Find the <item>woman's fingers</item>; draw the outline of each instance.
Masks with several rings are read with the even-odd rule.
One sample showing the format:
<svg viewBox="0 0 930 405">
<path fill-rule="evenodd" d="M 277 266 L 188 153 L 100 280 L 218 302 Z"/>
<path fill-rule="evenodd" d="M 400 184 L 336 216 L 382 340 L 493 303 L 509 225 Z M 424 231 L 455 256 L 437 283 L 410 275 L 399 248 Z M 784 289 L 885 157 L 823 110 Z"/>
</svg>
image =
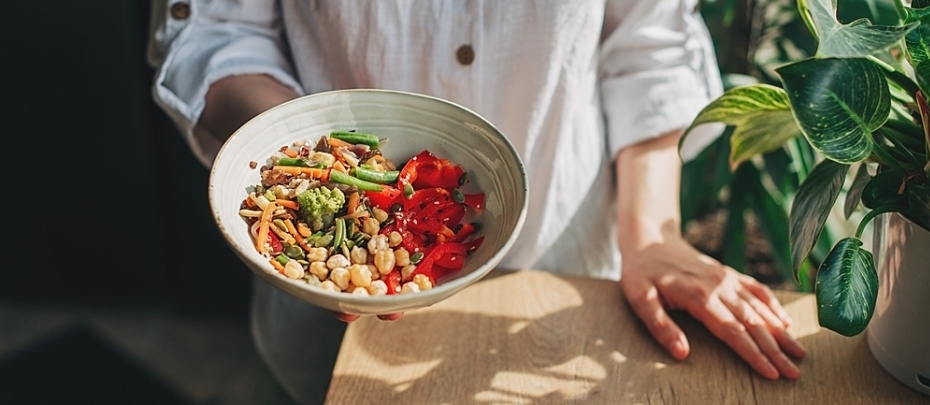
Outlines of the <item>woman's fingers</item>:
<svg viewBox="0 0 930 405">
<path fill-rule="evenodd" d="M 743 287 L 768 306 L 771 311 L 776 315 L 777 315 L 782 322 L 787 327 L 792 324 L 792 320 L 786 311 L 775 296 L 771 289 L 750 276 L 743 274 L 739 274 L 740 281 Z"/>
<path fill-rule="evenodd" d="M 336 317 L 336 318 L 344 322 L 349 323 L 353 322 L 359 319 L 360 317 L 359 315 L 342 313 L 340 312 L 333 312 Z"/>
<path fill-rule="evenodd" d="M 780 375 L 790 379 L 796 379 L 800 373 L 798 367 L 787 357 L 780 343 L 772 334 L 772 330 L 785 330 L 779 320 L 776 324 L 767 323 L 751 304 L 738 295 L 738 294 L 722 301 L 744 327 L 761 352 L 778 371 L 774 378 Z"/>
<path fill-rule="evenodd" d="M 634 311 L 644 323 L 654 337 L 669 353 L 674 359 L 681 360 L 686 358 L 690 351 L 687 339 L 683 332 L 671 318 L 662 306 L 657 289 L 653 286 L 642 286 L 646 290 L 640 290 L 640 293 L 628 294 L 630 304 Z"/>
<path fill-rule="evenodd" d="M 388 314 L 378 315 L 378 318 L 385 321 L 394 321 L 400 319 L 404 314 L 403 312 L 400 312 L 396 313 L 392 313 Z"/>
</svg>

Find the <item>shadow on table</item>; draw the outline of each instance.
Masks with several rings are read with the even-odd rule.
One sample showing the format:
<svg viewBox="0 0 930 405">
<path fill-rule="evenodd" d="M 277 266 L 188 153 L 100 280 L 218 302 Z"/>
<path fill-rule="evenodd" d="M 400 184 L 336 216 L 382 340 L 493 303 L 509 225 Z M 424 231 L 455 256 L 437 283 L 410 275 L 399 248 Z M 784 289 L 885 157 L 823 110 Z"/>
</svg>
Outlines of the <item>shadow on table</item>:
<svg viewBox="0 0 930 405">
<path fill-rule="evenodd" d="M 531 308 L 547 306 L 546 292 L 517 303 L 529 316 L 503 316 L 499 313 L 521 313 L 504 309 L 494 316 L 476 311 L 435 309 L 411 312 L 395 324 L 373 321 L 364 328 L 366 336 L 358 336 L 364 343 L 353 345 L 367 349 L 353 360 L 366 365 L 366 370 L 353 369 L 353 375 L 335 374 L 331 384 L 342 396 L 328 399 L 330 403 L 360 403 L 373 398 L 383 399 L 385 403 L 462 403 L 462 398 L 470 398 L 469 403 L 527 404 L 598 403 L 665 403 L 684 395 L 688 403 L 715 403 L 714 398 L 726 397 L 737 398 L 743 393 L 752 392 L 755 375 L 730 349 L 716 341 L 704 327 L 685 314 L 672 315 L 689 336 L 693 351 L 687 361 L 677 362 L 652 340 L 642 323 L 634 317 L 617 288 L 605 289 L 604 281 L 560 277 L 561 282 L 547 285 L 562 291 L 548 291 L 557 294 L 573 294 L 579 297 L 578 305 L 536 312 Z M 472 288 L 481 288 L 481 284 L 522 282 L 517 273 L 486 279 Z M 591 316 L 591 311 L 617 312 L 616 322 L 603 323 L 604 316 Z M 729 378 L 688 381 L 702 375 L 733 376 Z M 774 385 L 794 384 L 789 381 L 775 381 Z M 585 294 L 589 289 L 601 289 L 598 293 Z"/>
</svg>

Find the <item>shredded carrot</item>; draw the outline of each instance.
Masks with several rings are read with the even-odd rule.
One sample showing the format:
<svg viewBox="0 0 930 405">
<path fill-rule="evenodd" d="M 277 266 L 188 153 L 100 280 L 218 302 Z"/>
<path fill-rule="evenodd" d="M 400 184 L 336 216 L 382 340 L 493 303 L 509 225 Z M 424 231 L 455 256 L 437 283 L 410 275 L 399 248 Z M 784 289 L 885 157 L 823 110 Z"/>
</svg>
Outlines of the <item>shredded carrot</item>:
<svg viewBox="0 0 930 405">
<path fill-rule="evenodd" d="M 284 266 L 276 260 L 275 259 L 271 259 L 270 262 L 275 268 L 278 271 L 282 274 L 284 274 L 285 270 Z"/>
<path fill-rule="evenodd" d="M 309 237 L 313 234 L 311 229 L 304 223 L 302 222 L 298 222 L 297 227 L 297 229 L 300 235 L 304 237 Z"/>
<path fill-rule="evenodd" d="M 257 207 L 256 206 L 256 205 L 252 198 L 247 198 L 246 197 L 245 202 L 246 207 L 251 208 Z"/>
<path fill-rule="evenodd" d="M 329 136 L 328 141 L 329 145 L 333 147 L 350 147 L 354 146 L 351 143 L 338 139 Z"/>
<path fill-rule="evenodd" d="M 359 206 L 360 200 L 360 196 L 358 192 L 354 192 L 349 196 L 347 208 L 347 214 L 354 214 Z"/>
<path fill-rule="evenodd" d="M 290 148 L 283 148 L 282 151 L 285 154 L 289 157 L 292 158 L 296 158 L 298 155 L 298 151 L 294 150 Z"/>
<path fill-rule="evenodd" d="M 298 203 L 292 200 L 276 199 L 275 202 L 282 206 L 282 207 L 294 210 L 298 210 L 299 208 Z"/>
<path fill-rule="evenodd" d="M 289 174 L 296 176 L 303 174 L 313 179 L 322 178 L 325 174 L 325 170 L 323 169 L 295 166 L 274 166 L 273 169 L 282 171 Z"/>
<path fill-rule="evenodd" d="M 333 165 L 332 170 L 336 170 L 347 174 L 348 170 L 341 162 L 337 160 Z"/>
<path fill-rule="evenodd" d="M 284 222 L 288 232 L 293 236 L 295 240 L 300 240 L 302 239 L 301 235 L 296 228 L 293 223 L 291 219 L 288 218 L 284 220 Z"/>
<path fill-rule="evenodd" d="M 312 247 L 304 240 L 300 240 L 299 242 L 298 240 L 298 245 L 302 248 L 307 252 L 309 253 L 310 252 Z"/>
<path fill-rule="evenodd" d="M 274 202 L 270 202 L 265 208 L 262 213 L 260 220 L 258 235 L 256 235 L 256 248 L 259 253 L 263 253 L 268 234 L 272 216 L 278 205 Z"/>
<path fill-rule="evenodd" d="M 290 245 L 295 244 L 296 240 L 288 233 L 286 229 L 281 229 L 277 224 L 273 223 L 269 226 L 269 230 L 273 232 L 284 242 Z"/>
</svg>

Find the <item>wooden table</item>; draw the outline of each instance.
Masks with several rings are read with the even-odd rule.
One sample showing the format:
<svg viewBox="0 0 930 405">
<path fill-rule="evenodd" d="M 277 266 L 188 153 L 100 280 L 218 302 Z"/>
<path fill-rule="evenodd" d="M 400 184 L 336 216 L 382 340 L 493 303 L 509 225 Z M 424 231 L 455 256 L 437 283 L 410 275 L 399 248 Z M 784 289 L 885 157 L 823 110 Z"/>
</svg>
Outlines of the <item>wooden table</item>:
<svg viewBox="0 0 930 405">
<path fill-rule="evenodd" d="M 674 315 L 691 341 L 691 356 L 679 363 L 665 353 L 631 311 L 614 282 L 553 275 L 535 271 L 493 274 L 449 299 L 430 308 L 414 311 L 392 324 L 368 316 L 349 326 L 337 359 L 326 404 L 682 404 L 930 404 L 930 399 L 904 386 L 885 373 L 870 354 L 864 334 L 850 339 L 818 327 L 813 295 L 784 292 L 777 293 L 795 322 L 791 332 L 807 347 L 808 355 L 801 363 L 801 379 L 770 381 L 757 375 L 727 347 L 715 339 L 703 326 L 684 314 Z"/>
</svg>

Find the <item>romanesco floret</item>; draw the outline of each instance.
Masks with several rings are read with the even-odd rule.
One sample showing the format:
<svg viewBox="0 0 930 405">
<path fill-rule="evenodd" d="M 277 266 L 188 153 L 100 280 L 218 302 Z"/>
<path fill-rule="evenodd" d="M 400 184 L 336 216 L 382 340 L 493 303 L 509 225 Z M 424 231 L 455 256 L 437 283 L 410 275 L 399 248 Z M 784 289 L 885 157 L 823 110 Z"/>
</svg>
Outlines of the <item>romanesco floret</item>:
<svg viewBox="0 0 930 405">
<path fill-rule="evenodd" d="M 330 189 L 323 187 L 319 187 L 306 190 L 297 196 L 300 211 L 304 218 L 311 226 L 313 230 L 319 230 L 323 228 L 324 222 L 324 218 L 332 219 L 333 215 L 340 210 L 345 202 L 345 195 L 339 188 Z"/>
</svg>

